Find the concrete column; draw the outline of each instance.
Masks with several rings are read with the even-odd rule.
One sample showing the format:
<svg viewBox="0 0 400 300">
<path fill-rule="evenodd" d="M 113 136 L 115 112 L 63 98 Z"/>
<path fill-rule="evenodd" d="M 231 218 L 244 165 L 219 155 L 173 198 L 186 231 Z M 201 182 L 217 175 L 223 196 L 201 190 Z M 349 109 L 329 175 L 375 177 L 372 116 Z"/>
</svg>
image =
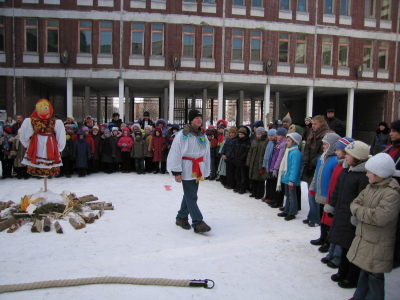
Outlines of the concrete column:
<svg viewBox="0 0 400 300">
<path fill-rule="evenodd" d="M 347 111 L 346 128 L 346 137 L 352 137 L 353 126 L 353 122 L 354 104 L 354 88 L 350 88 L 352 89 L 348 89 Z"/>
<path fill-rule="evenodd" d="M 280 119 L 280 105 L 279 96 L 279 92 L 277 92 L 275 93 L 274 110 L 274 118 L 275 120 Z"/>
<path fill-rule="evenodd" d="M 168 116 L 168 92 L 169 92 L 167 87 L 165 88 L 164 89 L 163 106 L 162 105 L 163 109 L 163 117 L 165 120 Z M 173 124 L 172 122 L 171 124 Z"/>
<path fill-rule="evenodd" d="M 109 97 L 105 96 L 105 112 L 104 119 L 104 123 L 108 123 L 108 117 L 107 119 L 108 111 L 108 98 Z"/>
<path fill-rule="evenodd" d="M 244 94 L 244 90 L 240 90 L 239 92 L 239 96 L 237 108 L 238 108 L 237 115 L 236 125 L 237 127 L 243 125 L 243 104 Z"/>
<path fill-rule="evenodd" d="M 67 78 L 67 116 L 73 116 L 73 79 L 71 78 Z"/>
<path fill-rule="evenodd" d="M 119 111 L 120 117 L 123 121 L 124 111 L 124 79 L 119 79 Z"/>
<path fill-rule="evenodd" d="M 224 100 L 223 93 L 223 82 L 219 82 L 218 87 L 218 120 L 224 119 L 223 118 L 223 110 L 224 106 L 223 104 Z"/>
<path fill-rule="evenodd" d="M 135 121 L 134 108 L 134 98 L 132 93 L 130 93 L 129 96 L 130 99 L 129 104 L 130 104 L 129 107 L 129 111 L 130 119 L 133 123 Z"/>
<path fill-rule="evenodd" d="M 312 117 L 313 115 L 313 95 L 314 87 L 311 86 L 307 88 L 307 96 L 306 113 L 306 117 Z"/>
<path fill-rule="evenodd" d="M 96 115 L 97 121 L 97 125 L 101 125 L 101 94 L 99 93 L 97 93 L 97 111 Z"/>
<path fill-rule="evenodd" d="M 223 96 L 223 100 L 222 105 L 223 109 L 222 118 L 223 119 L 227 121 L 229 120 L 226 120 L 226 96 Z"/>
<path fill-rule="evenodd" d="M 251 97 L 251 111 L 250 120 L 251 126 L 255 121 L 255 97 Z"/>
<path fill-rule="evenodd" d="M 90 115 L 90 88 L 89 86 L 85 86 L 85 108 L 84 110 L 85 114 L 84 119 L 86 119 L 86 116 Z"/>
<path fill-rule="evenodd" d="M 194 94 L 193 93 L 192 98 L 191 109 L 196 109 L 196 95 Z"/>
<path fill-rule="evenodd" d="M 202 109 L 203 123 L 203 128 L 206 129 L 206 127 L 207 109 L 206 105 L 207 103 L 207 89 L 203 89 L 202 100 Z"/>
<path fill-rule="evenodd" d="M 129 106 L 130 101 L 129 92 L 129 87 L 125 87 L 125 120 L 122 116 L 122 118 L 125 124 L 126 123 L 130 121 Z"/>
<path fill-rule="evenodd" d="M 265 128 L 268 128 L 269 122 L 273 122 L 273 116 L 270 115 L 270 102 L 271 98 L 270 87 L 271 89 L 270 84 L 266 84 L 265 86 L 264 93 L 264 116 L 262 116 Z"/>
<path fill-rule="evenodd" d="M 175 81 L 171 80 L 169 82 L 169 116 L 168 120 L 165 121 L 168 123 L 174 124 L 174 82 Z"/>
</svg>

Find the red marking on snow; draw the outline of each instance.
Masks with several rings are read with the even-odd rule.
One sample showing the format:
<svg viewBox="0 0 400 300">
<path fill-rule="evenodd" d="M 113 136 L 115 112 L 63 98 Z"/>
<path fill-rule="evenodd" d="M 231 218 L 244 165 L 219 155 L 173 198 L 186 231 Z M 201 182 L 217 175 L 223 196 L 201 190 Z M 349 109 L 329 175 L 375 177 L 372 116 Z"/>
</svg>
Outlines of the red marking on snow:
<svg viewBox="0 0 400 300">
<path fill-rule="evenodd" d="M 166 185 L 164 186 L 166 190 L 167 191 L 171 191 L 172 189 L 170 185 Z"/>
</svg>

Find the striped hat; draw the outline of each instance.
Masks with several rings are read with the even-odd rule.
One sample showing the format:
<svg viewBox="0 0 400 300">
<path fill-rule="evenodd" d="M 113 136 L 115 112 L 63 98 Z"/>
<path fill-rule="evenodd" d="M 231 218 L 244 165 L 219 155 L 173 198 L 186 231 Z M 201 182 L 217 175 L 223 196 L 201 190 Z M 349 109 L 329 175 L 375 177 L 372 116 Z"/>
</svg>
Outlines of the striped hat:
<svg viewBox="0 0 400 300">
<path fill-rule="evenodd" d="M 347 137 L 343 137 L 345 138 L 342 138 L 336 142 L 336 148 L 343 151 L 343 152 L 347 152 L 345 150 L 346 146 L 350 144 L 351 142 L 355 141 L 355 139 Z"/>
</svg>

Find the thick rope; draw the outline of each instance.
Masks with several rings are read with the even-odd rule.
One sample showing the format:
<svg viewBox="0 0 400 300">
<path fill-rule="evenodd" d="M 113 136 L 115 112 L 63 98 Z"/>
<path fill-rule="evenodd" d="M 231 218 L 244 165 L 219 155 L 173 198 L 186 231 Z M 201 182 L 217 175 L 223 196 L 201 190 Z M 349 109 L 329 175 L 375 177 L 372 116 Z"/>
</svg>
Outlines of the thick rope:
<svg viewBox="0 0 400 300">
<path fill-rule="evenodd" d="M 42 289 L 58 287 L 64 287 L 84 285 L 97 284 L 126 284 L 147 285 L 170 286 L 188 287 L 190 286 L 199 287 L 203 287 L 207 288 L 207 281 L 212 281 L 207 279 L 205 280 L 175 280 L 159 278 L 138 278 L 116 277 L 94 277 L 90 278 L 86 278 L 62 280 L 43 281 L 30 283 L 16 284 L 4 285 L 0 285 L 0 293 L 20 291 L 38 289 Z"/>
</svg>

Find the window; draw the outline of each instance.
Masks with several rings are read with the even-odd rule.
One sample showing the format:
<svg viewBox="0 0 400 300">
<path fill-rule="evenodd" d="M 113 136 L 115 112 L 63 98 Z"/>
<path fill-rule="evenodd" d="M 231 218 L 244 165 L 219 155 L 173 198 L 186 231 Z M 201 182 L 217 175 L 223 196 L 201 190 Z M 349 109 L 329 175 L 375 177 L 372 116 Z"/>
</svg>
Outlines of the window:
<svg viewBox="0 0 400 300">
<path fill-rule="evenodd" d="M 340 37 L 339 40 L 339 54 L 338 65 L 341 66 L 348 66 L 348 54 L 349 44 L 349 40 L 348 38 Z"/>
<path fill-rule="evenodd" d="M 233 5 L 237 5 L 244 6 L 245 4 L 244 5 L 244 0 L 233 0 Z"/>
<path fill-rule="evenodd" d="M 26 19 L 25 22 L 25 52 L 38 52 L 38 20 L 36 19 Z"/>
<path fill-rule="evenodd" d="M 110 21 L 101 21 L 100 24 L 100 53 L 103 54 L 112 54 L 112 22 Z"/>
<path fill-rule="evenodd" d="M 252 30 L 251 33 L 251 49 L 250 60 L 253 61 L 261 61 L 261 31 Z"/>
<path fill-rule="evenodd" d="M 289 34 L 287 33 L 280 33 L 279 36 L 279 62 L 281 62 L 288 63 L 289 61 L 288 51 L 289 47 Z"/>
<path fill-rule="evenodd" d="M 306 62 L 306 35 L 297 34 L 296 47 L 296 64 L 305 64 Z"/>
<path fill-rule="evenodd" d="M 297 11 L 306 12 L 307 10 L 307 0 L 298 0 L 297 5 Z"/>
<path fill-rule="evenodd" d="M 79 21 L 79 32 L 80 36 L 79 43 L 79 53 L 83 53 L 90 54 L 91 52 L 91 21 Z"/>
<path fill-rule="evenodd" d="M 334 13 L 334 9 L 333 6 L 334 0 L 324 0 L 324 14 L 332 14 Z"/>
<path fill-rule="evenodd" d="M 251 5 L 253 7 L 262 7 L 262 0 L 252 0 Z"/>
<path fill-rule="evenodd" d="M 349 16 L 350 14 L 350 0 L 340 0 L 340 15 L 344 15 Z"/>
<path fill-rule="evenodd" d="M 194 26 L 183 26 L 183 46 L 182 57 L 187 57 L 191 58 L 194 57 L 194 39 L 195 37 Z"/>
<path fill-rule="evenodd" d="M 0 51 L 3 52 L 5 51 L 4 42 L 4 18 L 0 18 Z"/>
<path fill-rule="evenodd" d="M 381 20 L 390 20 L 391 2 L 391 0 L 381 0 L 381 17 L 380 15 Z"/>
<path fill-rule="evenodd" d="M 156 56 L 163 56 L 164 52 L 163 54 L 163 24 L 152 24 L 152 34 L 151 51 L 151 55 Z"/>
<path fill-rule="evenodd" d="M 280 4 L 279 9 L 284 10 L 289 10 L 290 8 L 290 0 L 280 0 Z"/>
<path fill-rule="evenodd" d="M 239 29 L 233 29 L 232 48 L 232 59 L 235 60 L 242 60 L 242 56 L 243 38 L 243 30 Z"/>
<path fill-rule="evenodd" d="M 213 58 L 213 45 L 214 33 L 213 28 L 209 27 L 203 27 L 202 32 L 203 32 L 202 41 L 202 58 Z"/>
<path fill-rule="evenodd" d="M 215 3 L 215 0 L 203 0 L 204 3 L 208 3 L 213 4 Z"/>
<path fill-rule="evenodd" d="M 185 2 L 195 2 L 197 0 L 182 0 Z"/>
<path fill-rule="evenodd" d="M 47 53 L 57 53 L 59 52 L 58 48 L 59 42 L 59 21 L 57 20 L 46 20 L 46 24 L 47 44 L 46 48 Z"/>
<path fill-rule="evenodd" d="M 143 46 L 144 32 L 144 28 L 143 23 L 132 23 L 132 30 L 131 34 L 132 40 L 131 45 L 132 43 L 132 48 L 131 53 L 134 55 L 143 55 Z"/>
<path fill-rule="evenodd" d="M 379 51 L 378 58 L 379 64 L 378 68 L 381 69 L 387 69 L 388 48 L 388 42 L 379 42 Z"/>
<path fill-rule="evenodd" d="M 364 52 L 363 62 L 364 68 L 365 68 L 369 69 L 372 68 L 372 61 L 373 49 L 373 45 L 372 40 L 366 40 L 364 41 L 363 54 Z"/>
<path fill-rule="evenodd" d="M 325 36 L 323 37 L 322 50 L 322 65 L 326 65 L 330 66 L 332 63 L 332 37 Z"/>
<path fill-rule="evenodd" d="M 374 9 L 375 5 L 375 0 L 366 0 L 365 3 L 365 18 L 368 18 L 375 19 L 375 13 Z"/>
</svg>

